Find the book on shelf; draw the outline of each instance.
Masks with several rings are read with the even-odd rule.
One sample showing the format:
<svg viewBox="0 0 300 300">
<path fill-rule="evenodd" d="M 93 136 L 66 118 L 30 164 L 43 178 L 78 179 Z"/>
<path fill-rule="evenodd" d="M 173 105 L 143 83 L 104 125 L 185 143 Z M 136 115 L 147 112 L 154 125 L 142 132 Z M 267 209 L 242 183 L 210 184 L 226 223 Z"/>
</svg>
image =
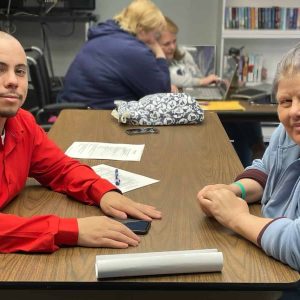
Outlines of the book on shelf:
<svg viewBox="0 0 300 300">
<path fill-rule="evenodd" d="M 244 53 L 246 54 L 242 54 L 237 58 L 238 68 L 237 72 L 238 74 L 238 80 L 241 82 L 261 82 L 262 80 L 262 75 L 264 58 L 262 54 L 250 53 Z M 230 56 L 226 55 L 224 57 L 224 68 L 226 67 L 226 63 L 229 57 Z"/>
<path fill-rule="evenodd" d="M 267 7 L 251 7 L 247 6 L 243 7 L 227 6 L 225 8 L 224 29 L 270 29 L 293 30 L 300 29 L 300 7 L 281 7 L 277 6 Z"/>
</svg>

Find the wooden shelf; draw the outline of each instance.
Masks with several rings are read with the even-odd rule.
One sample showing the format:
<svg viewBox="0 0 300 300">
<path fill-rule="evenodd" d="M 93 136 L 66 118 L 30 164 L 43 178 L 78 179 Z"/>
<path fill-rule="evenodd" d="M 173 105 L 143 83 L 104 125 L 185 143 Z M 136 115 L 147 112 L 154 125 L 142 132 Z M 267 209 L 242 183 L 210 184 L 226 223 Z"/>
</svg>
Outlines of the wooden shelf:
<svg viewBox="0 0 300 300">
<path fill-rule="evenodd" d="M 98 16 L 94 14 L 90 13 L 60 13 L 54 14 L 42 15 L 28 14 L 25 13 L 21 14 L 13 14 L 8 16 L 4 15 L 0 15 L 0 20 L 7 21 L 15 21 L 36 22 L 95 22 L 98 20 Z"/>
<path fill-rule="evenodd" d="M 300 0 L 254 0 L 250 1 L 244 0 L 222 0 L 222 25 L 221 30 L 220 55 L 220 63 L 219 65 L 220 75 L 223 71 L 223 58 L 228 52 L 231 47 L 236 48 L 244 47 L 244 53 L 258 55 L 263 55 L 263 67 L 265 68 L 268 82 L 272 82 L 276 69 L 277 64 L 280 60 L 283 54 L 295 46 L 300 39 L 300 29 L 247 29 L 225 28 L 225 7 L 232 7 L 271 7 L 276 6 L 289 8 L 300 7 Z"/>
<path fill-rule="evenodd" d="M 266 30 L 262 29 L 254 30 L 232 29 L 224 29 L 223 32 L 222 37 L 225 39 L 300 39 L 300 30 Z"/>
</svg>

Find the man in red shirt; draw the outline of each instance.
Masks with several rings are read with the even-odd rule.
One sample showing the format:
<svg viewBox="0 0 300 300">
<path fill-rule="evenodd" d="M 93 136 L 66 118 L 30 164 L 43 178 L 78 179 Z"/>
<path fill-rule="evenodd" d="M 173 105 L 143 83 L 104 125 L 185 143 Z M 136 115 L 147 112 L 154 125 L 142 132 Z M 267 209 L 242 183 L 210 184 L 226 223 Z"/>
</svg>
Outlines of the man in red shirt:
<svg viewBox="0 0 300 300">
<path fill-rule="evenodd" d="M 36 123 L 32 115 L 20 108 L 25 101 L 28 87 L 27 62 L 25 53 L 20 43 L 13 36 L 0 31 L 0 183 L 0 209 L 10 202 L 24 187 L 28 176 L 35 178 L 43 185 L 52 189 L 57 192 L 65 193 L 82 202 L 91 205 L 98 205 L 106 215 L 124 219 L 129 215 L 141 219 L 149 220 L 161 218 L 161 213 L 154 207 L 137 203 L 123 196 L 117 188 L 106 180 L 101 178 L 88 166 L 68 157 L 49 139 L 45 133 Z M 64 245 L 70 246 L 75 245 L 90 247 L 102 247 L 125 248 L 138 245 L 140 241 L 139 237 L 122 224 L 104 216 L 96 216 L 84 218 L 61 218 L 55 215 L 35 216 L 27 218 L 18 216 L 0 213 L 0 252 L 5 253 L 21 251 L 30 252 L 52 252 Z"/>
</svg>

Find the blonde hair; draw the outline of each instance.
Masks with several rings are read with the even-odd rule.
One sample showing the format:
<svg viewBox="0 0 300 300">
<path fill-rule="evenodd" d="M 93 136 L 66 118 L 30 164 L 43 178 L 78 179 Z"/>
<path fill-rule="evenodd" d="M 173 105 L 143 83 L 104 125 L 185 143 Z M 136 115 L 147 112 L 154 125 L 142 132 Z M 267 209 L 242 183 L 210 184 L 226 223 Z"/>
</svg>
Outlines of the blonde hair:
<svg viewBox="0 0 300 300">
<path fill-rule="evenodd" d="M 171 33 L 176 35 L 179 31 L 179 28 L 178 27 L 169 17 L 165 16 L 166 23 L 166 27 L 169 32 L 171 32 Z"/>
<path fill-rule="evenodd" d="M 175 35 L 179 32 L 179 28 L 178 27 L 169 17 L 165 16 L 166 24 L 166 30 Z M 177 46 L 176 47 L 174 54 L 173 60 L 180 61 L 185 55 L 185 53 L 181 53 Z"/>
<path fill-rule="evenodd" d="M 154 3 L 149 0 L 135 0 L 125 8 L 119 13 L 113 19 L 117 21 L 122 29 L 135 35 L 139 32 L 139 27 L 146 31 L 156 30 L 161 31 L 165 29 L 166 23 L 165 19 L 162 13 L 159 9 Z"/>
</svg>

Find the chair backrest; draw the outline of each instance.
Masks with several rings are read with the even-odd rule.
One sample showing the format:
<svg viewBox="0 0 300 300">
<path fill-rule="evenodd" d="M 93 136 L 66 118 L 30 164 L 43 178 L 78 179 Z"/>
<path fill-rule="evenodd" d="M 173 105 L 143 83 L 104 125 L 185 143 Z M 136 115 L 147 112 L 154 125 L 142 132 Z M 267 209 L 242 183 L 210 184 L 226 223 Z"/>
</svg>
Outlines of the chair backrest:
<svg viewBox="0 0 300 300">
<path fill-rule="evenodd" d="M 41 71 L 37 61 L 33 56 L 29 55 L 27 57 L 27 61 L 30 75 L 31 83 L 35 92 L 36 98 L 39 108 L 43 107 L 47 104 L 49 100 L 47 98 L 46 88 L 42 78 Z"/>
<path fill-rule="evenodd" d="M 55 117 L 58 116 L 59 112 L 64 109 L 85 109 L 89 108 L 83 103 L 56 103 L 55 98 L 56 94 L 62 87 L 60 79 L 57 86 L 53 86 L 48 70 L 46 60 L 43 53 L 41 49 L 33 46 L 29 48 L 25 48 L 29 70 L 30 80 L 33 87 L 35 91 L 36 99 L 38 103 L 38 109 L 33 112 L 38 123 L 47 131 L 49 130 L 51 126 L 54 122 Z"/>
<path fill-rule="evenodd" d="M 52 88 L 48 70 L 46 62 L 43 51 L 37 47 L 33 46 L 25 49 L 31 80 L 31 82 L 36 92 L 36 94 L 39 99 L 37 99 L 41 108 L 48 104 L 52 103 L 52 93 L 51 88 Z"/>
</svg>

